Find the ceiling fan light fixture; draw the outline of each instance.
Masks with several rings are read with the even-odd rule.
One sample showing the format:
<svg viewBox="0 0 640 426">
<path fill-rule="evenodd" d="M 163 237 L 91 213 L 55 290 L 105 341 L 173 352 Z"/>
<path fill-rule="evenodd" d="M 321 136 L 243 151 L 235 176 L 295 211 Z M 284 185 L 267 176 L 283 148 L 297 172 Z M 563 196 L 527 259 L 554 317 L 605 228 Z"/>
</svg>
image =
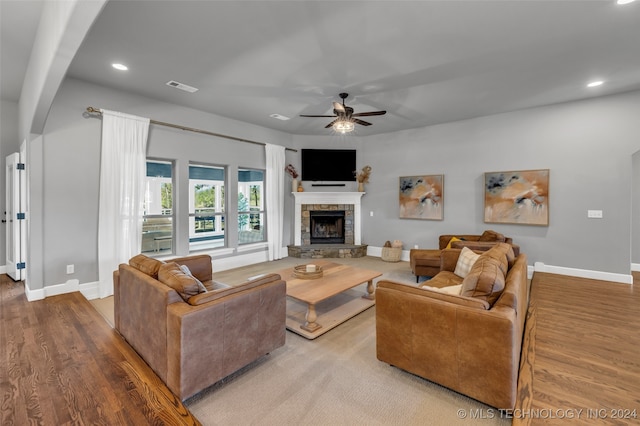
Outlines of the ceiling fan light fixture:
<svg viewBox="0 0 640 426">
<path fill-rule="evenodd" d="M 347 120 L 337 120 L 332 126 L 335 131 L 343 134 L 351 132 L 355 129 L 355 125 L 353 121 Z"/>
</svg>

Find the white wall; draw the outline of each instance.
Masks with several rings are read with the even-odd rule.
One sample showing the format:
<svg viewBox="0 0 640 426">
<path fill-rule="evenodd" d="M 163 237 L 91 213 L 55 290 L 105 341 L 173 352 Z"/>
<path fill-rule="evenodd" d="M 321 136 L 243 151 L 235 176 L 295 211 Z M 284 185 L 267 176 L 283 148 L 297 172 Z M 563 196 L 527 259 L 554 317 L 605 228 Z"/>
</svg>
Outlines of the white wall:
<svg viewBox="0 0 640 426">
<path fill-rule="evenodd" d="M 640 148 L 640 91 L 630 93 L 503 114 L 394 133 L 361 138 L 359 148 L 359 167 L 368 163 L 374 170 L 363 200 L 363 242 L 380 248 L 386 240 L 403 239 L 406 250 L 418 244 L 421 248 L 436 248 L 439 234 L 478 233 L 490 228 L 514 238 L 528 256 L 528 263 L 542 262 L 548 265 L 629 275 L 630 262 L 632 154 Z M 519 225 L 487 224 L 483 223 L 483 185 L 485 172 L 550 168 L 550 223 L 548 227 Z M 423 174 L 444 174 L 444 221 L 398 219 L 398 177 Z M 295 137 L 298 147 L 323 148 L 323 140 L 305 137 Z M 604 219 L 587 219 L 587 209 L 604 210 Z"/>
</svg>

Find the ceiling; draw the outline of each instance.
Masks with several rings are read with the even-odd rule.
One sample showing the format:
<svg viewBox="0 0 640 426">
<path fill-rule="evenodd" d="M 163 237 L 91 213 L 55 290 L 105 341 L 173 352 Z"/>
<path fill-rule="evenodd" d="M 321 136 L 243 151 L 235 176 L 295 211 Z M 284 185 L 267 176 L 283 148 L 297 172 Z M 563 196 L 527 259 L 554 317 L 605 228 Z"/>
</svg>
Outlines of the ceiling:
<svg viewBox="0 0 640 426">
<path fill-rule="evenodd" d="M 331 101 L 340 101 L 338 93 L 349 92 L 346 104 L 358 112 L 387 109 L 386 116 L 365 117 L 373 126 L 356 126 L 356 135 L 363 136 L 425 126 L 520 109 L 640 89 L 640 2 L 617 6 L 614 0 L 578 1 L 295 1 L 109 1 L 73 60 L 67 75 L 71 77 L 289 133 L 309 135 L 333 135 L 332 130 L 323 128 L 331 118 L 301 118 L 300 114 L 333 115 Z M 17 100 L 37 20 L 30 16 L 42 1 L 2 1 L 2 99 Z M 187 93 L 166 85 L 171 79 L 199 89 L 196 93 Z M 116 71 L 109 65 L 115 61 L 128 65 L 129 71 Z M 588 89 L 585 84 L 598 78 L 606 82 L 600 87 Z M 292 118 L 286 122 L 269 117 L 274 113 Z M 22 9 L 22 21 L 14 18 L 13 9 Z M 93 106 L 103 107 L 98 98 Z"/>
</svg>

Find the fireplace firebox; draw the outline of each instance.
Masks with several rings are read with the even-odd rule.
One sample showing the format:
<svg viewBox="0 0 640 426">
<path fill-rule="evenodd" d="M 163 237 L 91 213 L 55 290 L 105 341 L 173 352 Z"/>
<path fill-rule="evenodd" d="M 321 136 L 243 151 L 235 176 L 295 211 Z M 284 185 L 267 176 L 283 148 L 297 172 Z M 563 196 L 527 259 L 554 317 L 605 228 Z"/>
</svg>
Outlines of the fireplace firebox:
<svg viewBox="0 0 640 426">
<path fill-rule="evenodd" d="M 310 211 L 310 240 L 311 244 L 345 244 L 345 210 L 315 211 Z"/>
</svg>

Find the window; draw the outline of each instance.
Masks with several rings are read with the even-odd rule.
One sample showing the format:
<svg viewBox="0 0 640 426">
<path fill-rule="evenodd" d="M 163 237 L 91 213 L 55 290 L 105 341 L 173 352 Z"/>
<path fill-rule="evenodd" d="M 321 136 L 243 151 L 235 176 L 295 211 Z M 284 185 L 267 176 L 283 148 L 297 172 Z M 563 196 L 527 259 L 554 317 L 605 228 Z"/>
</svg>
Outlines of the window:
<svg viewBox="0 0 640 426">
<path fill-rule="evenodd" d="M 190 164 L 189 169 L 189 246 L 190 251 L 223 247 L 225 246 L 225 168 L 221 167 Z"/>
<path fill-rule="evenodd" d="M 147 161 L 145 185 L 144 212 L 142 231 L 142 243 L 141 252 L 149 254 L 168 254 L 173 253 L 173 186 L 172 175 L 173 163 L 164 161 Z"/>
<path fill-rule="evenodd" d="M 238 244 L 244 244 L 265 241 L 265 218 L 264 195 L 264 171 L 247 169 L 239 169 L 238 174 Z"/>
</svg>

